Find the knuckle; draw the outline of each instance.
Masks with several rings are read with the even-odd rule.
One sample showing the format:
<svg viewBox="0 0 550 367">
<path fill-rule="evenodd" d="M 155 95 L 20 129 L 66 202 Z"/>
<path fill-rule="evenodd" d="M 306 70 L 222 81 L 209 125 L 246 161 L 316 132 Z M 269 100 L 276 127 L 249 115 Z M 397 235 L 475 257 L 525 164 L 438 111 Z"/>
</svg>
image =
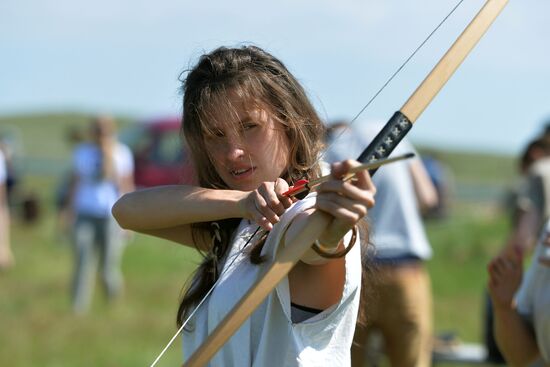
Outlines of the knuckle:
<svg viewBox="0 0 550 367">
<path fill-rule="evenodd" d="M 348 159 L 347 159 L 343 161 L 343 165 L 344 167 L 349 169 L 350 168 L 356 165 L 354 160 Z"/>
<path fill-rule="evenodd" d="M 280 178 L 279 177 L 276 181 L 276 187 L 283 190 L 287 188 L 288 188 L 288 184 L 284 179 Z"/>
<path fill-rule="evenodd" d="M 356 213 L 355 215 L 351 214 L 352 215 L 347 216 L 344 221 L 345 225 L 350 228 L 355 225 L 360 218 L 359 218 Z"/>
<path fill-rule="evenodd" d="M 375 196 L 377 192 L 377 188 L 374 186 L 372 186 L 372 188 L 370 190 L 372 194 L 372 196 Z"/>
<path fill-rule="evenodd" d="M 371 208 L 375 206 L 376 201 L 373 196 L 367 195 L 364 202 L 366 207 L 370 209 Z"/>
<path fill-rule="evenodd" d="M 258 190 L 254 190 L 252 196 L 253 200 L 257 202 L 261 197 L 262 196 L 260 192 L 260 188 L 256 189 Z"/>
</svg>

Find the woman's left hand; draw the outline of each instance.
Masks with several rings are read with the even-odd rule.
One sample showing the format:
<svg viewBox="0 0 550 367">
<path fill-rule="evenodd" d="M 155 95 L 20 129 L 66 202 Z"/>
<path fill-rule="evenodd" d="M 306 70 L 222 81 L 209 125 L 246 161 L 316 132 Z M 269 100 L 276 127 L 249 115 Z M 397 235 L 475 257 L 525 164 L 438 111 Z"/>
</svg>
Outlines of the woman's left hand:
<svg viewBox="0 0 550 367">
<path fill-rule="evenodd" d="M 264 182 L 255 190 L 251 191 L 243 198 L 239 204 L 242 213 L 242 217 L 254 221 L 266 231 L 270 231 L 276 223 L 278 223 L 282 214 L 291 206 L 295 199 L 283 195 L 289 188 L 288 183 L 280 177 L 275 181 Z"/>
<path fill-rule="evenodd" d="M 331 165 L 331 173 L 332 179 L 320 185 L 317 189 L 318 195 L 317 197 L 316 208 L 329 214 L 334 218 L 318 240 L 323 244 L 327 246 L 336 247 L 345 234 L 358 222 L 367 214 L 368 209 L 374 206 L 375 202 L 374 198 L 376 189 L 367 170 L 356 173 L 353 180 L 343 181 L 342 179 L 349 171 L 353 167 L 360 165 L 358 161 L 346 160 L 346 161 L 335 163 Z"/>
</svg>

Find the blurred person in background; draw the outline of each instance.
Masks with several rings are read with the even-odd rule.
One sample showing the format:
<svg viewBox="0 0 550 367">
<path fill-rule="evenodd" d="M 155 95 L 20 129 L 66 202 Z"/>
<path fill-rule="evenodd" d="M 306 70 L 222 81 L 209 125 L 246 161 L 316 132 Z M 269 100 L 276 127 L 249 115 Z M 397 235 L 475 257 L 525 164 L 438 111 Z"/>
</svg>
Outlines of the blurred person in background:
<svg viewBox="0 0 550 367">
<path fill-rule="evenodd" d="M 10 205 L 13 205 L 15 199 L 16 189 L 19 182 L 19 178 L 15 166 L 15 157 L 20 151 L 20 146 L 17 137 L 17 130 L 6 130 L 0 132 L 0 150 L 3 154 L 5 171 L 5 180 L 7 200 Z"/>
<path fill-rule="evenodd" d="M 387 356 L 392 366 L 402 367 L 413 366 L 427 366 L 431 365 L 432 345 L 432 303 L 431 282 L 423 261 L 431 257 L 432 251 L 424 229 L 421 213 L 425 210 L 435 207 L 438 202 L 437 191 L 421 160 L 418 156 L 412 159 L 381 167 L 373 178 L 373 182 L 377 188 L 376 205 L 368 214 L 368 220 L 372 228 L 371 241 L 375 249 L 373 262 L 377 269 L 376 275 L 368 283 L 371 295 L 366 306 L 367 328 L 357 325 L 352 352 L 352 366 L 365 367 L 368 352 L 366 346 L 375 329 L 382 335 L 384 352 Z M 329 127 L 328 146 L 325 156 L 326 161 L 330 163 L 335 160 L 358 156 L 365 147 L 372 141 L 383 125 L 376 123 L 369 123 L 361 132 L 353 130 L 350 125 L 346 130 L 346 123 L 339 122 Z M 419 154 L 405 138 L 390 156 L 413 152 Z"/>
<path fill-rule="evenodd" d="M 450 207 L 450 199 L 452 195 L 453 187 L 453 175 L 451 170 L 435 152 L 424 152 L 422 156 L 422 162 L 426 170 L 436 189 L 438 197 L 437 203 L 434 207 L 425 209 L 422 214 L 424 219 L 444 219 L 449 215 Z"/>
<path fill-rule="evenodd" d="M 71 208 L 69 207 L 70 201 L 73 172 L 73 168 L 71 166 L 67 171 L 62 174 L 55 188 L 54 197 L 54 203 L 57 215 L 55 227 L 56 234 L 60 240 L 68 240 L 72 234 L 73 216 Z M 86 140 L 86 134 L 80 126 L 71 126 L 66 130 L 65 140 L 71 151 Z"/>
<path fill-rule="evenodd" d="M 537 235 L 541 230 L 544 224 L 550 217 L 550 137 L 545 131 L 542 135 L 530 141 L 525 147 L 520 157 L 518 166 L 521 180 L 510 197 L 508 205 L 510 209 L 511 219 L 511 230 L 504 246 L 497 258 L 512 259 L 508 261 L 516 259 L 518 253 L 522 254 L 522 257 L 529 256 L 533 249 Z M 489 288 L 485 313 L 485 327 L 484 334 L 485 342 L 488 352 L 488 360 L 494 362 L 504 362 L 503 357 L 494 334 L 495 328 L 495 312 L 496 308 L 493 304 L 493 298 Z"/>
<path fill-rule="evenodd" d="M 133 170 L 133 158 L 130 149 L 117 140 L 115 122 L 111 117 L 101 116 L 93 119 L 90 125 L 90 141 L 76 145 L 72 160 L 72 173 L 68 191 L 68 204 L 70 214 L 66 217 L 73 222 L 73 238 L 75 254 L 72 287 L 72 305 L 75 313 L 85 313 L 89 307 L 94 286 L 96 269 L 99 261 L 101 279 L 109 300 L 115 299 L 122 291 L 123 281 L 120 265 L 124 245 L 122 233 L 111 214 L 111 208 L 119 197 L 134 189 Z"/>
<path fill-rule="evenodd" d="M 519 247 L 514 254 L 503 253 L 495 257 L 488 265 L 489 281 L 488 286 L 494 314 L 494 335 L 500 350 L 508 364 L 512 366 L 517 366 L 537 365 L 550 366 L 550 221 L 546 221 L 546 225 L 535 248 L 535 253 L 529 268 L 523 278 L 523 260 L 524 254 Z"/>
<path fill-rule="evenodd" d="M 518 251 L 525 253 L 529 253 L 532 249 L 535 243 L 536 236 L 540 231 L 547 219 L 550 219 L 550 137 L 542 136 L 530 142 L 525 149 L 520 161 L 520 170 L 523 174 L 522 181 L 520 185 L 515 199 L 513 216 L 512 229 L 506 244 L 504 251 L 509 252 L 512 256 Z"/>
<path fill-rule="evenodd" d="M 7 168 L 2 149 L 0 149 L 0 271 L 8 269 L 15 264 L 14 258 L 12 252 L 10 242 L 10 218 L 7 200 Z"/>
</svg>

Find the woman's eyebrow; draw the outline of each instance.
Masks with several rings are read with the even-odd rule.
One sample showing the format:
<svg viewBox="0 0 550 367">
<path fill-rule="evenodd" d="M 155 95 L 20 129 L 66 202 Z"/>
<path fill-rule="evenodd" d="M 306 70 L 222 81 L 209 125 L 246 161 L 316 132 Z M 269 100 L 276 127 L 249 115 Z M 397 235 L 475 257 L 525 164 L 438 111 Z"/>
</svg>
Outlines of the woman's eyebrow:
<svg viewBox="0 0 550 367">
<path fill-rule="evenodd" d="M 241 119 L 239 122 L 240 125 L 243 125 L 254 122 L 254 118 L 253 120 L 249 115 L 248 117 Z"/>
</svg>

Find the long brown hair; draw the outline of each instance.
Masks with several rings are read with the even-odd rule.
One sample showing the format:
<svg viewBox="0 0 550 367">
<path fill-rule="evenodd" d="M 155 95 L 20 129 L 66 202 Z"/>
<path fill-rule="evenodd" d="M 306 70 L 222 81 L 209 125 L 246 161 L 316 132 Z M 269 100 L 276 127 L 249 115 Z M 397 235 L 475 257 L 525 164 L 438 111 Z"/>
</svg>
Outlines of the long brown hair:
<svg viewBox="0 0 550 367">
<path fill-rule="evenodd" d="M 196 168 L 199 186 L 207 188 L 226 189 L 228 188 L 216 171 L 212 162 L 212 158 L 204 147 L 206 137 L 221 124 L 227 124 L 227 121 L 219 121 L 219 116 L 232 116 L 236 107 L 231 105 L 230 93 L 239 97 L 248 107 L 265 109 L 282 126 L 289 142 L 290 151 L 287 169 L 282 178 L 292 183 L 301 178 L 314 178 L 320 175 L 318 157 L 323 146 L 324 126 L 299 83 L 279 60 L 256 46 L 245 46 L 237 48 L 221 47 L 201 57 L 195 67 L 181 75 L 183 97 L 183 115 L 182 132 L 189 149 L 192 161 Z M 204 260 L 197 270 L 181 301 L 177 315 L 178 326 L 182 324 L 185 316 L 193 305 L 199 302 L 213 285 L 219 276 L 219 262 L 227 252 L 234 232 L 240 221 L 240 217 L 214 222 L 192 224 L 195 245 L 203 255 Z M 252 253 L 257 255 L 265 239 L 264 235 L 257 243 Z M 255 257 L 252 262 L 258 262 L 259 258 Z"/>
<path fill-rule="evenodd" d="M 99 149 L 101 154 L 99 173 L 99 178 L 103 180 L 109 180 L 116 182 L 118 179 L 114 163 L 114 152 L 116 144 L 115 136 L 116 130 L 116 125 L 113 119 L 109 116 L 97 116 L 92 119 L 90 127 L 92 139 Z"/>
</svg>

